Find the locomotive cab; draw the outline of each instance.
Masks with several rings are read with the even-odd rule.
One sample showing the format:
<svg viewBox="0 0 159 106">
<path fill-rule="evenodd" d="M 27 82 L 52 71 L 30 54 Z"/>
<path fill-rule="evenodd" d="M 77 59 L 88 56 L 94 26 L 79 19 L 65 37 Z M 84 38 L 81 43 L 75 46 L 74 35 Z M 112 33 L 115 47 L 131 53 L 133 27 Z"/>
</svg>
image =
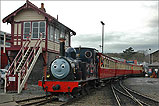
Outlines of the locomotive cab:
<svg viewBox="0 0 159 106">
<path fill-rule="evenodd" d="M 71 48 L 67 48 L 65 53 L 66 57 L 74 59 L 76 59 L 76 50 L 74 48 L 70 47 Z"/>
<path fill-rule="evenodd" d="M 97 54 L 98 52 L 97 50 L 92 48 L 88 48 L 82 47 L 83 48 L 79 47 L 81 48 L 75 48 L 78 55 L 78 58 L 82 61 L 81 65 L 82 73 L 82 79 L 84 80 L 89 79 L 96 78 L 98 73 L 97 74 L 97 69 L 98 67 L 96 65 Z"/>
</svg>

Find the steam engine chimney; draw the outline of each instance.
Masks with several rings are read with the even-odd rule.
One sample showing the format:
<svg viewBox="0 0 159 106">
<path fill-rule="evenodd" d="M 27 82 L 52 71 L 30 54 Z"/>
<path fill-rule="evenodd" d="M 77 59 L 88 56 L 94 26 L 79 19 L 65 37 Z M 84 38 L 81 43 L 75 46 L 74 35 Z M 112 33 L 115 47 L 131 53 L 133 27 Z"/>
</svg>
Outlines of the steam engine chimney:
<svg viewBox="0 0 159 106">
<path fill-rule="evenodd" d="M 65 38 L 61 38 L 59 39 L 60 43 L 60 56 L 65 56 Z"/>
</svg>

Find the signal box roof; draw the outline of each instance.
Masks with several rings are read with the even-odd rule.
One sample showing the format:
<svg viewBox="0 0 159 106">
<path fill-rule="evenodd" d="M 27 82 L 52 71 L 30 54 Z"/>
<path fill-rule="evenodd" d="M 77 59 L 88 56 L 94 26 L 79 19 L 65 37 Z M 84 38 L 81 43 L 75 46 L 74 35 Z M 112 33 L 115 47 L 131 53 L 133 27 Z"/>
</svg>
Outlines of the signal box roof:
<svg viewBox="0 0 159 106">
<path fill-rule="evenodd" d="M 26 0 L 26 3 L 22 6 L 7 16 L 2 20 L 4 24 L 5 23 L 8 22 L 6 23 L 11 23 L 13 21 L 13 17 L 17 15 L 17 13 L 18 13 L 23 10 L 26 9 L 33 9 L 33 10 L 38 12 L 38 13 L 43 15 L 43 17 L 44 15 L 46 19 L 51 23 L 52 22 L 56 24 L 60 25 L 60 26 L 70 30 L 71 33 L 72 31 L 72 35 L 76 35 L 76 32 L 75 32 L 66 26 L 61 23 L 55 18 L 44 11 L 36 6 L 28 0 Z"/>
</svg>

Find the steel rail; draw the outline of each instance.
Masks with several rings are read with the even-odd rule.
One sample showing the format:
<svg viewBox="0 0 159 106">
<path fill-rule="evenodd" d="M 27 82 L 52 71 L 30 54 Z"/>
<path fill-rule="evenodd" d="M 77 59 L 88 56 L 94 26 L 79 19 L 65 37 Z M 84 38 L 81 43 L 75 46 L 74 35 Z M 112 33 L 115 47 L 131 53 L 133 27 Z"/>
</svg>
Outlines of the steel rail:
<svg viewBox="0 0 159 106">
<path fill-rule="evenodd" d="M 121 84 L 121 81 L 120 84 L 122 86 L 128 91 L 137 95 L 141 97 L 149 100 L 159 105 L 159 101 L 157 101 L 150 97 L 137 92 L 133 90 L 128 88 L 125 86 Z M 143 103 L 147 104 L 146 103 L 142 101 Z M 141 103 L 141 100 L 137 99 L 140 101 Z"/>
<path fill-rule="evenodd" d="M 133 99 L 131 95 L 130 97 L 130 95 L 123 92 L 115 87 L 113 87 L 116 91 L 125 96 L 128 97 L 136 103 L 137 103 L 141 106 L 143 106 L 144 103 L 144 106 L 151 106 L 147 104 L 142 101 L 138 100 L 141 104 L 141 105 L 137 102 L 136 101 L 133 96 Z M 114 85 L 113 84 L 113 86 L 114 86 Z"/>
<path fill-rule="evenodd" d="M 124 90 L 128 93 L 128 96 L 129 94 L 131 98 L 135 101 L 141 106 L 143 106 L 141 102 L 136 98 L 129 92 L 128 92 L 127 88 L 126 90 L 125 87 L 121 84 L 121 80 L 119 83 L 120 85 L 123 89 Z"/>
<path fill-rule="evenodd" d="M 34 100 L 44 98 L 48 97 L 46 96 L 39 96 L 41 97 L 37 97 L 25 99 L 16 101 L 14 102 L 18 103 L 27 101 Z"/>
<path fill-rule="evenodd" d="M 121 91 L 115 87 L 113 87 L 114 89 L 115 90 L 121 94 L 127 97 L 128 97 L 136 103 L 137 102 L 133 99 L 132 98 L 131 96 Z"/>
<path fill-rule="evenodd" d="M 36 105 L 42 105 L 42 104 L 48 103 L 49 100 L 51 100 L 51 95 L 48 95 L 48 96 L 40 96 L 40 97 L 28 98 L 28 99 L 18 100 L 18 101 L 14 101 L 19 104 L 22 103 L 21 106 L 35 105 L 36 104 Z M 27 101 L 39 100 L 39 99 L 45 99 L 45 100 L 41 100 L 41 101 L 35 101 L 30 103 L 25 103 L 25 102 L 27 102 Z M 47 98 L 50 97 L 50 99 Z M 23 103 L 24 103 L 24 104 Z"/>
<path fill-rule="evenodd" d="M 121 106 L 119 97 L 117 96 L 114 89 L 115 89 L 113 85 L 111 83 L 111 88 L 113 92 L 115 98 L 117 102 L 118 106 Z"/>
</svg>

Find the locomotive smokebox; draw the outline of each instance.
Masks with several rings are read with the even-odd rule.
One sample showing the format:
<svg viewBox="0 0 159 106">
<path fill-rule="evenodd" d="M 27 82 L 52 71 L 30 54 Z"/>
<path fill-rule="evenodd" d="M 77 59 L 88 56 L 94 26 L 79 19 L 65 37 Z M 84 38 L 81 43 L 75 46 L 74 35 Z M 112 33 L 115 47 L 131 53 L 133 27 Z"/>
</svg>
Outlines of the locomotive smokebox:
<svg viewBox="0 0 159 106">
<path fill-rule="evenodd" d="M 59 39 L 60 43 L 60 56 L 65 56 L 65 38 L 61 38 Z"/>
</svg>

